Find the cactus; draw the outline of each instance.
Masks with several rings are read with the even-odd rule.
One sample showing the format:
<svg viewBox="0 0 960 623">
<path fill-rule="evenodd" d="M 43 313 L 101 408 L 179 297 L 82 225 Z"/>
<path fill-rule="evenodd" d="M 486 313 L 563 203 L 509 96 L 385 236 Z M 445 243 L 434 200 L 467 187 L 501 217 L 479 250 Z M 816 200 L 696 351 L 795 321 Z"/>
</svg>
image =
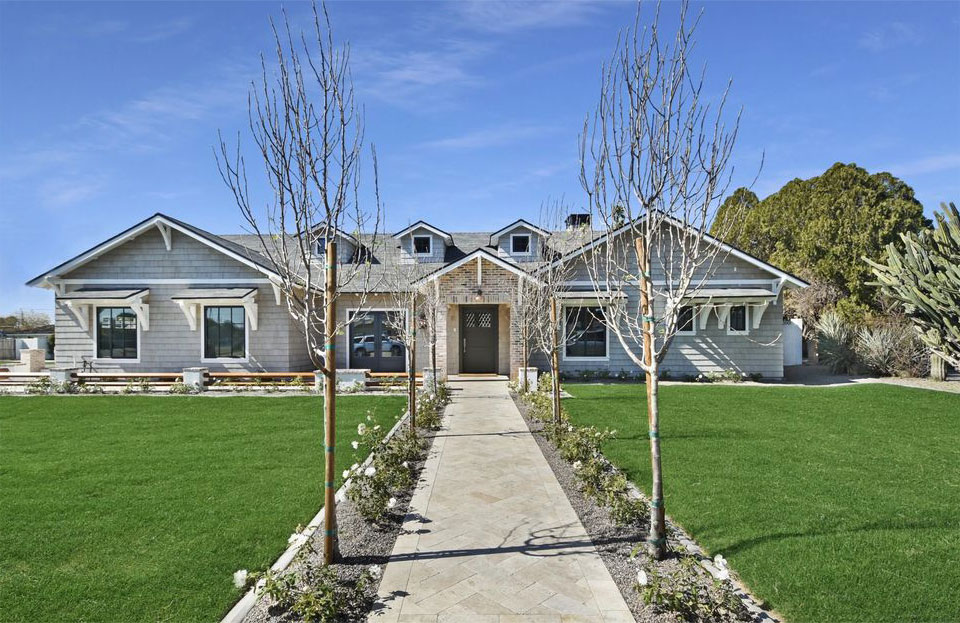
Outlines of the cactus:
<svg viewBox="0 0 960 623">
<path fill-rule="evenodd" d="M 874 285 L 878 285 L 884 294 L 900 302 L 912 320 L 921 340 L 936 354 L 956 369 L 960 369 L 960 215 L 955 204 L 941 204 L 942 213 L 937 212 L 935 229 L 917 234 L 901 234 L 902 246 L 891 243 L 887 248 L 887 256 L 884 263 L 873 262 L 866 258 L 878 280 Z"/>
</svg>

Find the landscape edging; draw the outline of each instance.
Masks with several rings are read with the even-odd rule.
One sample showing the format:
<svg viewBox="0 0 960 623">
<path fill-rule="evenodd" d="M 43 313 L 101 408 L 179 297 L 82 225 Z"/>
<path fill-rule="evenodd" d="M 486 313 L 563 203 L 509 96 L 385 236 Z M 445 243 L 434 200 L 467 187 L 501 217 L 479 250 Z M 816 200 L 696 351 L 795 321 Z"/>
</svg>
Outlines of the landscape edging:
<svg viewBox="0 0 960 623">
<path fill-rule="evenodd" d="M 270 571 L 277 573 L 284 572 L 299 552 L 312 538 L 323 525 L 324 507 L 321 507 L 314 517 L 300 534 L 304 537 L 298 539 L 287 548 L 270 567 Z M 241 597 L 221 620 L 220 623 L 241 623 L 257 603 L 259 597 L 257 594 L 266 581 L 261 579 Z M 347 478 L 335 494 L 335 500 L 338 505 L 344 501 L 346 494 L 353 480 L 352 476 Z M 385 436 L 384 441 L 389 441 L 409 418 L 409 411 L 406 411 Z M 360 470 L 368 466 L 374 458 L 372 451 L 360 466 Z"/>
</svg>

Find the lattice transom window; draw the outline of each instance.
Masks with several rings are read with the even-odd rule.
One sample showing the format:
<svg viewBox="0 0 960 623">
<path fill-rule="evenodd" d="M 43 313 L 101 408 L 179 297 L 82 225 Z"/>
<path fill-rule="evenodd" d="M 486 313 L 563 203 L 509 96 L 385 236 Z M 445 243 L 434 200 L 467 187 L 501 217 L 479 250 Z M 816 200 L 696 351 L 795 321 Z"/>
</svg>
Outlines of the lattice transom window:
<svg viewBox="0 0 960 623">
<path fill-rule="evenodd" d="M 492 312 L 474 312 L 468 314 L 466 320 L 466 326 L 469 328 L 492 328 Z"/>
</svg>

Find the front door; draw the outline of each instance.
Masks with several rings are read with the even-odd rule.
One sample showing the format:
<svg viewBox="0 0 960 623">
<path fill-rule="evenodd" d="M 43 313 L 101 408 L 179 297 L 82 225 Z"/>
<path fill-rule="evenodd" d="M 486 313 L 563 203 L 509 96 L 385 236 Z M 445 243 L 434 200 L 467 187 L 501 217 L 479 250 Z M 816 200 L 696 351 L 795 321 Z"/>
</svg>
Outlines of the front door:
<svg viewBox="0 0 960 623">
<path fill-rule="evenodd" d="M 461 371 L 465 373 L 496 373 L 498 358 L 498 319 L 497 308 L 493 306 L 482 306 L 466 305 L 461 307 Z"/>
</svg>

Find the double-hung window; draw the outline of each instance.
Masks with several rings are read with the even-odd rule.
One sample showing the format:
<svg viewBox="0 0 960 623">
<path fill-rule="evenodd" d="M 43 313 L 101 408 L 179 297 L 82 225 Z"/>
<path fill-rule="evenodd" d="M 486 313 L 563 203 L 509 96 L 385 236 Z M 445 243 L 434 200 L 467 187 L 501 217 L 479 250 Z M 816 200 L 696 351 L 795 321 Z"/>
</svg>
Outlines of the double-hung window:
<svg viewBox="0 0 960 623">
<path fill-rule="evenodd" d="M 97 307 L 96 312 L 97 316 L 96 339 L 96 358 L 101 359 L 138 359 L 138 320 L 135 312 L 130 307 Z"/>
<path fill-rule="evenodd" d="M 605 359 L 607 355 L 607 328 L 603 321 L 604 316 L 602 307 L 597 306 L 589 307 L 565 307 L 565 340 L 564 355 L 565 359 Z"/>
<path fill-rule="evenodd" d="M 245 309 L 241 306 L 204 306 L 204 322 L 203 359 L 245 359 L 247 350 Z"/>
<path fill-rule="evenodd" d="M 748 333 L 747 316 L 747 307 L 744 305 L 738 305 L 730 308 L 729 317 L 728 333 L 734 335 Z"/>
</svg>

